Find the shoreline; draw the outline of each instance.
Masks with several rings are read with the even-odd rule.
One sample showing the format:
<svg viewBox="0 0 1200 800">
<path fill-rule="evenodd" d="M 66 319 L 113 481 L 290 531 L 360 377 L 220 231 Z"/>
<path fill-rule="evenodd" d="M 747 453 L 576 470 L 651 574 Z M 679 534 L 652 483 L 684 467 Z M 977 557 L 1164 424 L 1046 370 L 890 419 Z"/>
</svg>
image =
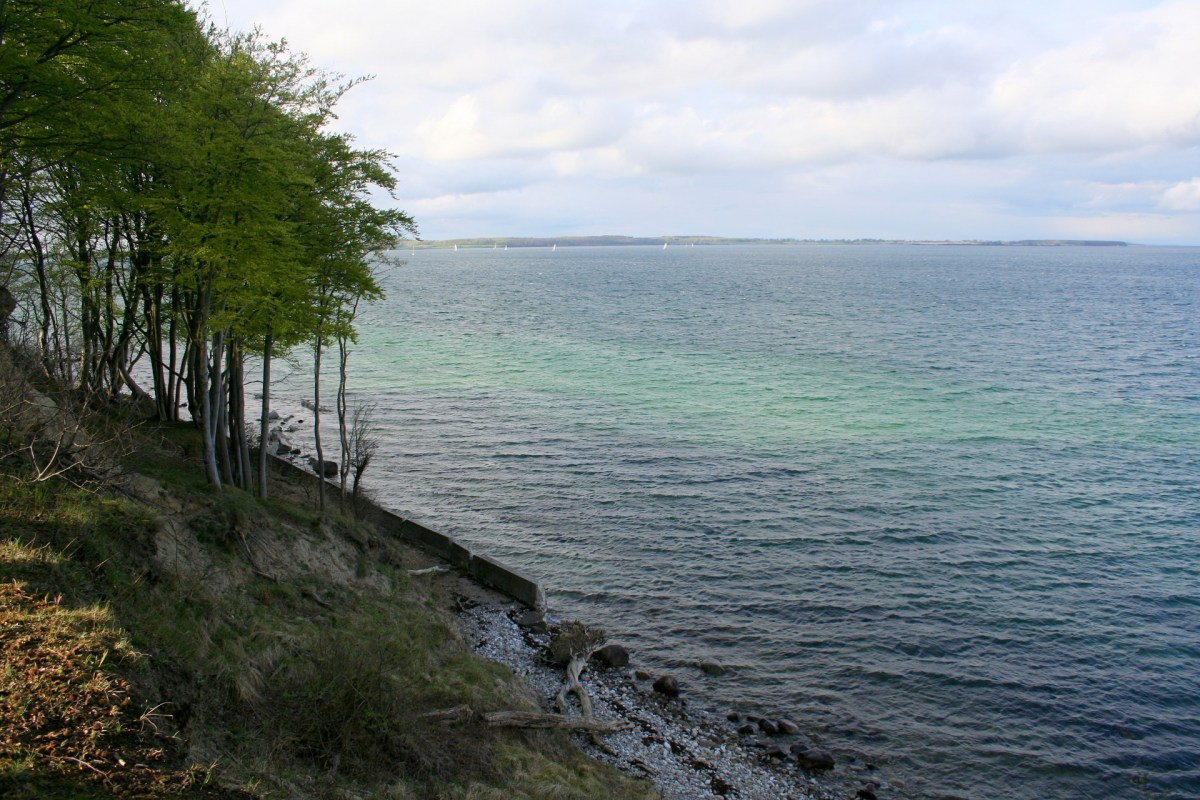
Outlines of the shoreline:
<svg viewBox="0 0 1200 800">
<path fill-rule="evenodd" d="M 603 734 L 601 747 L 581 733 L 572 737 L 590 757 L 652 782 L 665 800 L 843 800 L 875 800 L 882 791 L 887 798 L 903 798 L 903 784 L 890 782 L 871 765 L 839 752 L 834 768 L 805 769 L 801 764 L 811 750 L 833 763 L 818 733 L 792 723 L 788 732 L 775 731 L 767 718 L 731 712 L 725 717 L 694 705 L 687 690 L 688 676 L 680 675 L 684 688 L 679 697 L 666 697 L 653 689 L 654 675 L 636 665 L 609 668 L 591 659 L 580 678 L 591 699 L 597 719 L 628 722 L 631 730 Z M 539 584 L 536 602 L 526 602 L 494 584 L 489 586 L 465 564 L 420 542 L 413 543 L 450 567 L 439 580 L 447 580 L 461 610 L 456 621 L 475 654 L 509 667 L 536 691 L 540 705 L 549 712 L 564 679 L 564 668 L 550 666 L 541 658 L 561 620 L 548 611 Z M 305 407 L 272 420 L 272 440 L 276 446 L 275 459 L 319 481 L 310 461 L 310 449 L 293 437 L 312 424 L 298 415 L 312 409 Z M 453 548 L 490 562 L 486 554 L 471 554 L 447 536 L 434 534 L 449 540 Z M 381 513 L 409 522 L 379 506 Z M 528 623 L 529 609 L 534 611 L 535 624 Z"/>
<path fill-rule="evenodd" d="M 678 697 L 668 697 L 652 689 L 654 676 L 632 665 L 620 667 L 606 666 L 593 657 L 579 678 L 590 696 L 595 716 L 604 721 L 625 721 L 631 729 L 602 735 L 600 746 L 581 733 L 572 737 L 589 756 L 653 783 L 665 800 L 835 800 L 903 796 L 868 769 L 806 770 L 798 765 L 788 749 L 794 744 L 806 749 L 818 743 L 810 732 L 774 735 L 738 733 L 739 723 L 693 708 L 685 691 Z M 468 599 L 458 619 L 474 653 L 507 666 L 533 686 L 544 709 L 550 710 L 563 681 L 564 669 L 546 664 L 542 658 L 558 621 L 551 616 L 542 624 L 521 619 L 528 614 L 517 604 Z M 742 725 L 755 718 L 739 717 Z M 568 710 L 578 715 L 577 705 Z"/>
</svg>

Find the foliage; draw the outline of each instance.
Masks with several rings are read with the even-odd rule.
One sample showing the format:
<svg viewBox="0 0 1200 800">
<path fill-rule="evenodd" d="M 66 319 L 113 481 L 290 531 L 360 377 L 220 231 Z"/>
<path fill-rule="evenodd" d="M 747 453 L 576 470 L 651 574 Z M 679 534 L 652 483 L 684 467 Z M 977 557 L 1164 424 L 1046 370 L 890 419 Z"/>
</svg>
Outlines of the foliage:
<svg viewBox="0 0 1200 800">
<path fill-rule="evenodd" d="M 176 0 L 8 0 L 0 5 L 0 284 L 18 299 L 17 334 L 37 350 L 42 370 L 79 394 L 81 404 L 101 404 L 127 392 L 149 401 L 159 420 L 178 420 L 182 404 L 203 434 L 203 470 L 210 484 L 253 487 L 244 368 L 248 355 L 264 357 L 264 410 L 269 402 L 269 362 L 272 355 L 306 342 L 320 350 L 330 340 L 351 340 L 358 303 L 381 295 L 374 273 L 377 255 L 417 229 L 403 211 L 376 207 L 370 196 L 395 186 L 388 153 L 356 148 L 348 136 L 327 130 L 335 104 L 355 83 L 319 71 L 280 42 L 217 30 Z"/>
</svg>

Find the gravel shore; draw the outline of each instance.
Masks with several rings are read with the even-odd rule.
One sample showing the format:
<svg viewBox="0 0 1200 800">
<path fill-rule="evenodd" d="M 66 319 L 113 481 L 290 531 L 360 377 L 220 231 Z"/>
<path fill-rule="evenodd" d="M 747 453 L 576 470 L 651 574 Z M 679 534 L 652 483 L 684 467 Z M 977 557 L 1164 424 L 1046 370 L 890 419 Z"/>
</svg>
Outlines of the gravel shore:
<svg viewBox="0 0 1200 800">
<path fill-rule="evenodd" d="M 604 667 L 592 662 L 580 679 L 593 700 L 593 712 L 598 719 L 631 722 L 632 729 L 603 735 L 604 747 L 598 747 L 582 734 L 576 737 L 582 748 L 597 759 L 653 781 L 666 800 L 706 800 L 710 798 L 737 800 L 829 800 L 869 796 L 872 788 L 867 784 L 865 794 L 842 781 L 833 787 L 784 760 L 773 763 L 763 742 L 739 737 L 731 722 L 688 709 L 686 699 L 669 699 L 651 690 L 651 681 L 638 679 L 633 668 Z M 512 668 L 536 689 L 548 711 L 563 682 L 563 670 L 545 664 L 538 657 L 548 644 L 551 635 L 520 627 L 513 619 L 524 610 L 514 604 L 478 604 L 464 611 L 460 619 L 465 634 L 478 654 Z"/>
</svg>

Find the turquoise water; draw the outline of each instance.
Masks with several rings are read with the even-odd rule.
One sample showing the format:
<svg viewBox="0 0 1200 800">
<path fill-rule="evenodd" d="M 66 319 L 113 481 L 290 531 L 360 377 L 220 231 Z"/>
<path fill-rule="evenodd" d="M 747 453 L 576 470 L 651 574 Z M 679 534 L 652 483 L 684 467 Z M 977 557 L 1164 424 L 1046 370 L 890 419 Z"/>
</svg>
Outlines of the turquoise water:
<svg viewBox="0 0 1200 800">
<path fill-rule="evenodd" d="M 352 366 L 355 391 L 375 403 L 387 444 L 369 478 L 380 499 L 543 579 L 555 610 L 604 625 L 643 664 L 679 672 L 696 703 L 791 715 L 847 760 L 869 761 L 907 787 L 891 797 L 1200 797 L 1200 251 L 1193 248 L 779 247 L 417 251 L 385 276 L 388 299 L 367 311 Z M 732 675 L 709 679 L 687 665 L 704 655 L 734 667 Z"/>
</svg>

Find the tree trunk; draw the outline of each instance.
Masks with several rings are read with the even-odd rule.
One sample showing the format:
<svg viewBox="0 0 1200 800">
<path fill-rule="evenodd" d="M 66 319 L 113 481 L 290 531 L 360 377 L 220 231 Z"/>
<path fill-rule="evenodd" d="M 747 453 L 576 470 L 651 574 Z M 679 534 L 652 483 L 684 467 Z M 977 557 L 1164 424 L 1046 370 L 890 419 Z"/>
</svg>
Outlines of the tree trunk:
<svg viewBox="0 0 1200 800">
<path fill-rule="evenodd" d="M 271 381 L 271 364 L 273 352 L 273 337 L 267 333 L 264 342 L 262 384 L 262 397 L 260 419 L 259 488 L 259 496 L 265 500 L 268 495 L 268 479 L 267 475 L 268 457 L 270 399 Z"/>
<path fill-rule="evenodd" d="M 324 475 L 324 462 L 320 426 L 320 415 L 321 399 L 320 395 L 322 348 L 323 342 L 322 335 L 318 332 L 314 347 L 314 404 L 313 408 L 314 422 L 314 439 L 317 463 L 316 469 L 319 479 L 319 508 L 323 513 L 326 509 L 326 481 Z"/>
<path fill-rule="evenodd" d="M 337 409 L 340 449 L 341 457 L 339 465 L 339 475 L 340 501 L 344 510 L 346 495 L 348 470 L 350 466 L 350 448 L 347 423 L 347 362 L 349 353 L 347 336 L 343 333 L 338 335 L 339 355 L 339 380 L 337 398 Z"/>
<path fill-rule="evenodd" d="M 196 343 L 194 362 L 198 368 L 194 382 L 196 386 L 195 393 L 200 404 L 201 429 L 204 446 L 204 457 L 206 474 L 211 485 L 220 489 L 222 483 L 217 464 L 215 445 L 213 412 L 210 393 L 207 388 L 209 380 L 209 368 L 207 348 L 207 341 L 202 339 Z"/>
<path fill-rule="evenodd" d="M 214 337 L 212 357 L 212 371 L 210 375 L 214 425 L 213 430 L 213 445 L 217 455 L 222 478 L 225 483 L 234 484 L 229 448 L 228 431 L 228 400 L 225 388 L 225 374 L 224 367 L 226 343 L 226 335 L 224 331 L 218 331 Z"/>
</svg>

